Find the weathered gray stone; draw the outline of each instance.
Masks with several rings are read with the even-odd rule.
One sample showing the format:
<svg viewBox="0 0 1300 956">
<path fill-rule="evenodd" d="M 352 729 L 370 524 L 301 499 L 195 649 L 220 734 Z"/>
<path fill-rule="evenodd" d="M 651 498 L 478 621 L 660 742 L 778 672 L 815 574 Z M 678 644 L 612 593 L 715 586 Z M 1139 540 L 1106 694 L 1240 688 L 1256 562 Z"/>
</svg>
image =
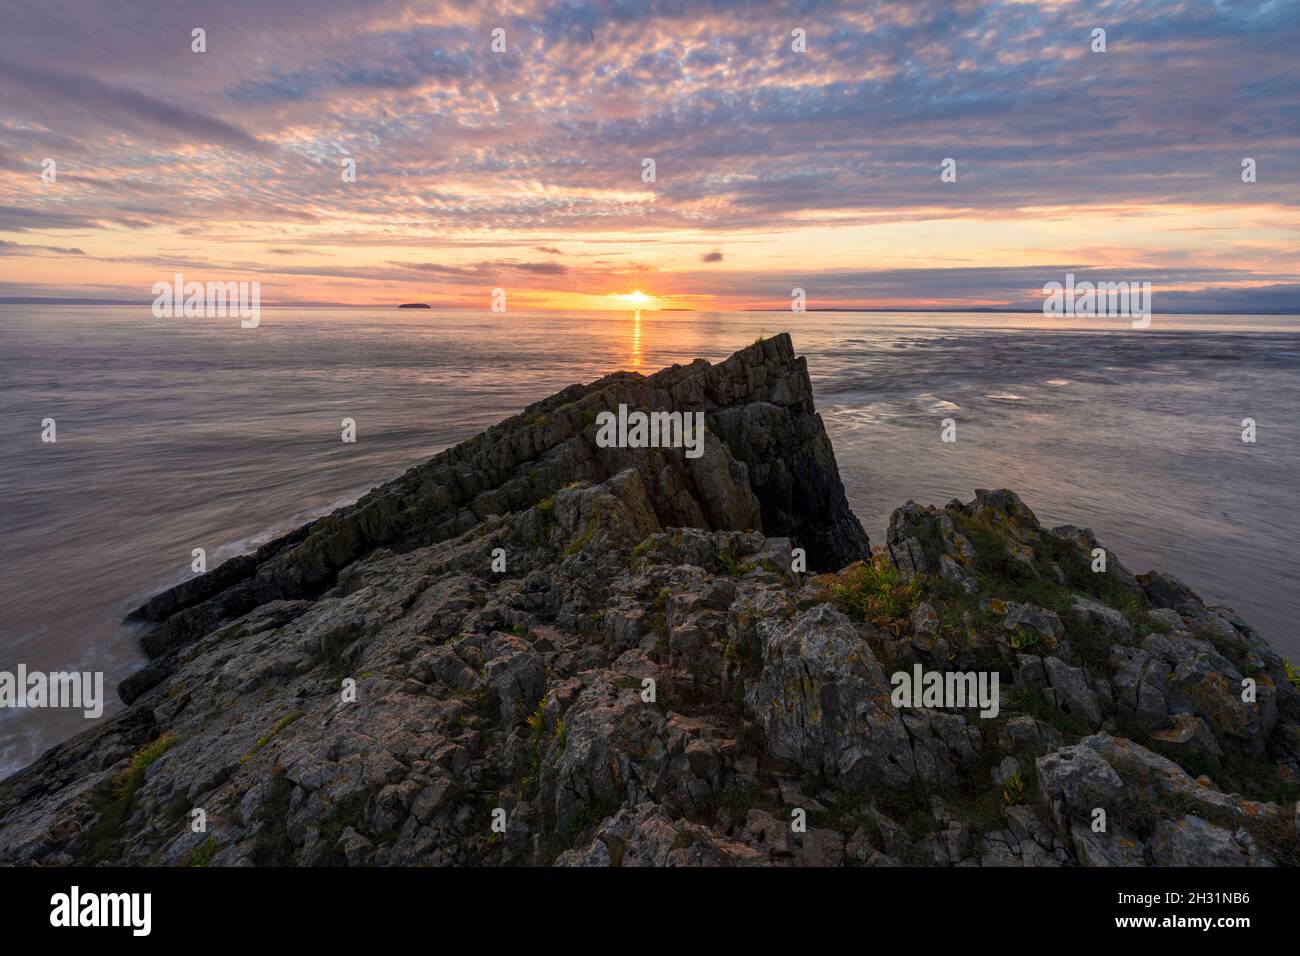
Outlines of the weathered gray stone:
<svg viewBox="0 0 1300 956">
<path fill-rule="evenodd" d="M 1096 729 L 1101 724 L 1102 712 L 1096 694 L 1088 682 L 1086 672 L 1080 668 L 1071 667 L 1056 657 L 1044 658 L 1043 665 L 1047 678 L 1048 686 L 1044 692 L 1050 700 L 1067 713 L 1084 721 L 1090 729 Z"/>
<path fill-rule="evenodd" d="M 1157 822 L 1155 836 L 1151 843 L 1151 853 L 1154 864 L 1160 866 L 1250 866 L 1273 865 L 1262 857 L 1255 843 L 1246 830 L 1239 828 L 1234 831 L 1218 826 L 1192 814 L 1187 814 L 1176 820 L 1161 820 Z"/>
<path fill-rule="evenodd" d="M 1207 761 L 1216 763 L 1223 758 L 1223 751 L 1204 719 L 1186 714 L 1178 714 L 1175 719 L 1174 726 L 1166 729 L 1158 729 L 1151 732 L 1152 739 L 1160 743 L 1167 749 L 1203 762 Z"/>
<path fill-rule="evenodd" d="M 1003 626 L 1007 631 L 1014 632 L 1023 627 L 1041 636 L 1049 647 L 1054 647 L 1064 634 L 1064 626 L 1056 613 L 1032 604 L 1009 602 L 1006 606 L 1006 614 L 1003 621 Z"/>
<path fill-rule="evenodd" d="M 1080 618 L 1098 628 L 1112 641 L 1123 643 L 1131 641 L 1133 637 L 1132 627 L 1122 613 L 1094 599 L 1081 595 L 1075 595 L 1072 600 L 1072 610 Z"/>
<path fill-rule="evenodd" d="M 845 616 L 828 605 L 820 605 L 785 624 L 759 624 L 764 643 L 761 674 L 746 696 L 746 705 L 756 718 L 774 754 L 854 787 L 876 780 L 901 786 L 916 778 L 917 771 L 907 731 L 890 703 L 890 685 L 866 642 Z"/>
</svg>

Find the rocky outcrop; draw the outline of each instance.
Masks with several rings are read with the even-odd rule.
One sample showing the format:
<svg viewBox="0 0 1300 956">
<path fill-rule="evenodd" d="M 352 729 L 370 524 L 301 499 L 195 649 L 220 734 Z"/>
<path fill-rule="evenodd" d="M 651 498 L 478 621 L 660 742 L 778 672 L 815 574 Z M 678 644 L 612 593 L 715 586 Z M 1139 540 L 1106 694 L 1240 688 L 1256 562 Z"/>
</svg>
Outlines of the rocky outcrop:
<svg viewBox="0 0 1300 956">
<path fill-rule="evenodd" d="M 1300 784 L 1300 695 L 1293 671 L 1230 609 L 1210 606 L 1169 575 L 1132 575 L 1083 528 L 1045 529 L 1013 492 L 988 490 L 938 509 L 909 503 L 892 515 L 886 546 L 871 553 L 846 504 L 802 369 L 784 338 L 764 342 L 715 367 L 699 363 L 645 378 L 619 375 L 551 399 L 340 512 L 150 602 L 159 665 L 127 709 L 0 784 L 0 864 L 314 865 L 853 866 L 1296 865 Z M 711 443 L 702 459 L 599 449 L 564 420 L 629 396 L 707 406 Z M 920 673 L 998 677 L 996 714 L 950 697 L 895 698 L 896 677 Z"/>
<path fill-rule="evenodd" d="M 788 333 L 760 341 L 714 366 L 702 359 L 648 376 L 620 371 L 587 386 L 573 385 L 368 493 L 361 500 L 152 598 L 133 613 L 134 618 L 158 624 L 141 641 L 151 658 L 169 658 L 177 649 L 233 619 L 273 601 L 316 597 L 334 584 L 341 570 L 379 548 L 406 552 L 469 532 L 491 516 L 523 512 L 574 482 L 599 483 L 630 467 L 639 473 L 651 508 L 661 526 L 759 531 L 806 549 L 815 569 L 835 569 L 867 553 L 869 541 L 847 503 L 829 440 L 815 408 L 805 360 L 795 356 Z M 641 412 L 703 412 L 707 430 L 704 453 L 696 459 L 668 449 L 599 448 L 596 443 L 596 415 L 622 406 Z M 124 683 L 119 692 L 128 703 L 164 677 L 171 667 L 154 665 Z"/>
<path fill-rule="evenodd" d="M 1260 847 L 1252 832 L 1261 820 L 1272 822 L 1270 837 L 1289 837 L 1280 808 L 1246 800 L 1238 795 L 1221 793 L 1208 782 L 1195 780 L 1173 762 L 1129 741 L 1101 734 L 1041 757 L 1037 765 L 1041 798 L 1049 810 L 1059 834 L 1073 843 L 1076 855 L 1082 864 L 1107 866 L 1162 865 L 1258 866 L 1275 864 Z"/>
</svg>

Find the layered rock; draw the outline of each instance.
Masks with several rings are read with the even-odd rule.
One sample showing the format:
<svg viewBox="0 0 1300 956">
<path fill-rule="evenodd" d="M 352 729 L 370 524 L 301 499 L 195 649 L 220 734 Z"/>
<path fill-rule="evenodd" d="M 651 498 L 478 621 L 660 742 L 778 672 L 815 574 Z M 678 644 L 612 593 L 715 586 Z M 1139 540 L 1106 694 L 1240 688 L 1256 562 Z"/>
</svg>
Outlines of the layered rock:
<svg viewBox="0 0 1300 956">
<path fill-rule="evenodd" d="M 133 613 L 133 618 L 158 624 L 142 638 L 142 647 L 151 658 L 168 658 L 179 648 L 240 615 L 274 601 L 313 598 L 333 585 L 342 569 L 382 547 L 403 553 L 466 533 L 491 516 L 523 512 L 575 481 L 598 483 L 630 467 L 639 473 L 654 515 L 663 526 L 757 531 L 790 539 L 807 551 L 815 569 L 833 569 L 867 553 L 869 540 L 847 504 L 831 446 L 815 408 L 805 360 L 795 356 L 788 333 L 762 340 L 714 366 L 702 359 L 648 376 L 618 371 L 587 386 L 574 385 L 416 467 L 351 504 L 152 598 Z M 598 448 L 595 418 L 622 405 L 640 412 L 703 412 L 706 421 L 705 452 L 697 459 L 669 449 Z M 170 672 L 166 663 L 148 668 L 119 688 L 128 703 Z"/>
<path fill-rule="evenodd" d="M 909 503 L 892 515 L 886 547 L 871 554 L 848 507 L 799 362 L 784 338 L 762 342 L 716 367 L 698 363 L 648 377 L 618 375 L 547 401 L 336 514 L 149 603 L 161 664 L 130 708 L 0 784 L 0 863 L 715 866 L 940 865 L 1295 865 L 1300 774 L 1300 696 L 1287 665 L 1230 609 L 1209 606 L 1172 576 L 1131 574 L 1083 528 L 1046 529 L 1011 491 L 993 491 L 937 509 Z M 693 466 L 673 455 L 593 449 L 574 403 L 603 407 L 631 397 L 709 407 L 710 450 Z M 950 701 L 919 707 L 894 702 L 891 678 L 918 665 L 927 671 L 997 673 L 1001 690 L 996 718 Z M 843 570 L 807 575 L 793 548 L 805 547 L 811 567 Z M 192 831 L 193 811 L 204 811 L 207 832 Z"/>
</svg>

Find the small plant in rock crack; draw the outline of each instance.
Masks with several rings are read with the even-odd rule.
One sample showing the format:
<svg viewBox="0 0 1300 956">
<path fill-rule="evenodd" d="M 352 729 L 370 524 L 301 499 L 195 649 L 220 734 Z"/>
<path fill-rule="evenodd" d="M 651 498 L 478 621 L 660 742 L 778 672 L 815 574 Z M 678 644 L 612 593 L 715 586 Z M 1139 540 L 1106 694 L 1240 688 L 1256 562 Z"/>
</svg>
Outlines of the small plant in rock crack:
<svg viewBox="0 0 1300 956">
<path fill-rule="evenodd" d="M 1295 687 L 1300 688 L 1300 669 L 1288 659 L 1283 659 L 1283 663 L 1287 679 Z"/>
<path fill-rule="evenodd" d="M 840 574 L 830 589 L 834 601 L 851 616 L 860 620 L 865 620 L 898 633 L 908 625 L 907 618 L 921 598 L 921 583 L 915 579 L 906 579 L 884 553 L 877 553 L 868 561 L 857 563 Z"/>
<path fill-rule="evenodd" d="M 1012 648 L 1016 650 L 1023 650 L 1040 642 L 1040 635 L 1036 632 L 1030 629 L 1024 627 L 1020 627 L 1009 637 L 1009 643 Z"/>
<path fill-rule="evenodd" d="M 525 723 L 529 728 L 534 739 L 539 739 L 544 731 L 546 701 L 544 697 L 539 701 L 535 710 L 526 718 Z"/>
<path fill-rule="evenodd" d="M 546 698 L 542 697 L 534 710 L 524 721 L 530 732 L 525 771 L 519 782 L 521 794 L 524 799 L 529 799 L 537 790 L 540 781 L 542 764 L 547 750 L 548 743 L 554 741 L 560 754 L 564 751 L 567 741 L 567 732 L 563 718 L 557 718 L 554 726 L 548 734 L 546 725 Z"/>
<path fill-rule="evenodd" d="M 188 861 L 190 867 L 207 867 L 215 854 L 216 844 L 213 836 L 208 836 L 200 845 L 193 850 L 189 856 Z"/>
<path fill-rule="evenodd" d="M 168 732 L 163 734 L 137 751 L 132 757 L 127 768 L 115 777 L 94 796 L 94 805 L 99 813 L 99 819 L 87 835 L 88 850 L 87 859 L 96 862 L 108 858 L 124 835 L 126 823 L 135 809 L 137 792 L 143 787 L 146 771 L 180 740 L 176 734 Z"/>
<path fill-rule="evenodd" d="M 1017 772 L 1005 781 L 1003 788 L 1003 801 L 1008 805 L 1014 805 L 1019 803 L 1023 796 L 1024 792 L 1024 783 L 1019 772 Z"/>
<path fill-rule="evenodd" d="M 554 497 L 549 497 L 538 502 L 537 507 L 538 518 L 534 535 L 534 543 L 539 545 L 545 542 L 558 523 L 555 513 L 555 504 Z"/>
<path fill-rule="evenodd" d="M 758 566 L 754 562 L 745 560 L 738 556 L 729 548 L 724 548 L 719 551 L 716 557 L 716 563 L 720 573 L 733 577 L 741 577 Z"/>
</svg>

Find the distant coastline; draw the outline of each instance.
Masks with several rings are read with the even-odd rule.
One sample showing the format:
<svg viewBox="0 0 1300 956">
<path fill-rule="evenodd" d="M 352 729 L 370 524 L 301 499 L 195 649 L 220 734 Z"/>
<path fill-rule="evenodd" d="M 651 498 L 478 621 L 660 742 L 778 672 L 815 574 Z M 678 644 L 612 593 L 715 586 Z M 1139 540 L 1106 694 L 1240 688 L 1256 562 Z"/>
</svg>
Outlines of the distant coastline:
<svg viewBox="0 0 1300 956">
<path fill-rule="evenodd" d="M 972 314 L 1042 314 L 1039 308 L 973 307 L 945 307 L 830 307 L 805 309 L 809 313 L 933 313 Z M 0 305 L 17 305 L 150 306 L 150 300 L 130 300 L 91 298 L 0 296 Z M 1300 316 L 1300 305 L 1292 309 L 1218 310 L 1152 309 L 1154 315 L 1221 316 Z M 262 308 L 329 308 L 346 309 L 393 308 L 387 304 L 304 301 L 262 303 Z M 709 312 L 787 312 L 788 306 L 783 307 L 731 309 L 723 308 L 702 310 L 690 308 L 668 307 L 639 311 L 680 313 Z M 439 306 L 442 311 L 471 312 L 475 309 L 459 306 Z M 433 309 L 429 305 L 421 303 L 399 304 L 397 308 Z M 628 310 L 600 310 L 615 313 Z M 590 310 L 551 310 L 581 312 Z"/>
<path fill-rule="evenodd" d="M 805 313 L 950 313 L 957 314 L 968 313 L 991 314 L 1043 314 L 1042 308 L 963 307 L 827 307 L 823 308 L 806 308 Z M 1255 316 L 1300 315 L 1300 308 L 1285 310 L 1201 310 L 1177 310 L 1163 311 L 1152 308 L 1152 315 L 1216 315 Z M 784 308 L 751 308 L 734 311 L 755 312 L 785 311 Z"/>
</svg>

